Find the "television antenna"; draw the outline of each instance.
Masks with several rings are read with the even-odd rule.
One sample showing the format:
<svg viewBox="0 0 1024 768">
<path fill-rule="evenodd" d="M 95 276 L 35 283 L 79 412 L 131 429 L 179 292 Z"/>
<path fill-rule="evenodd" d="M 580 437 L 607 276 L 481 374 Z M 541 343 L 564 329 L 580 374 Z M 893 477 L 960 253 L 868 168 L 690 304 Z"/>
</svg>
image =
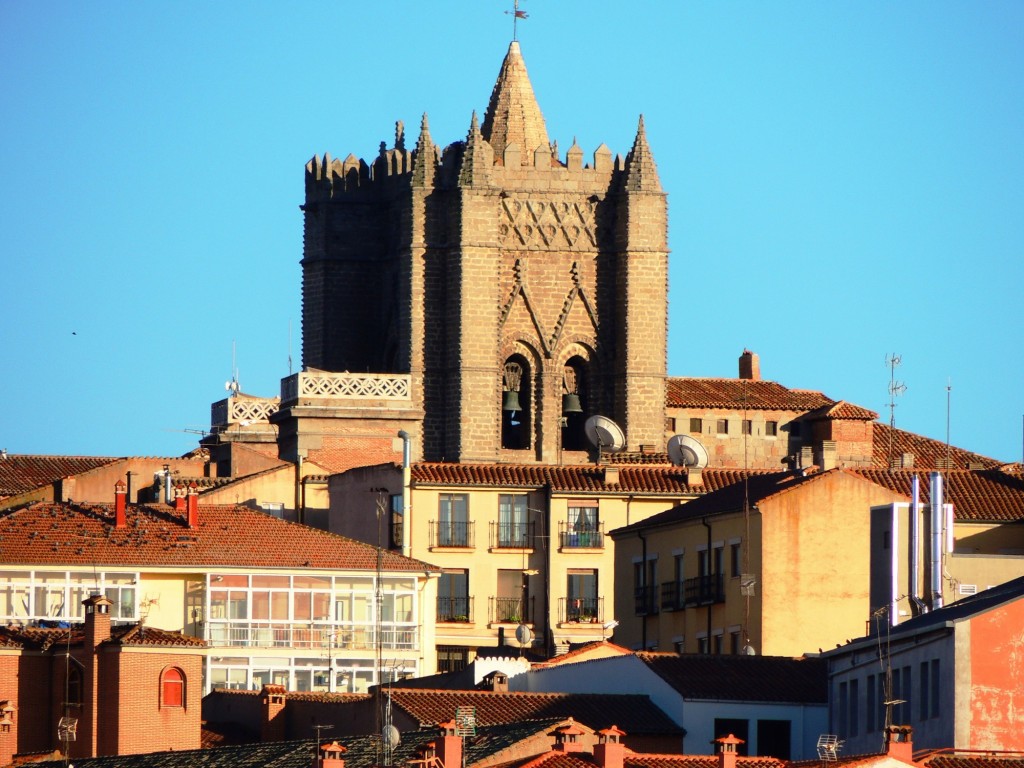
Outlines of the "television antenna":
<svg viewBox="0 0 1024 768">
<path fill-rule="evenodd" d="M 584 427 L 587 438 L 598 449 L 598 463 L 605 448 L 610 452 L 619 452 L 625 447 L 625 437 L 623 431 L 612 419 L 599 415 L 593 415 L 586 420 Z"/>
<path fill-rule="evenodd" d="M 904 394 L 907 389 L 905 383 L 895 380 L 895 369 L 902 364 L 901 356 L 894 353 L 886 356 L 885 363 L 890 369 L 890 381 L 888 386 L 889 400 L 888 407 L 890 411 L 890 430 L 888 450 L 888 462 L 891 467 L 892 460 L 893 442 L 895 426 L 895 411 L 896 405 L 895 398 Z"/>
<path fill-rule="evenodd" d="M 817 752 L 819 757 L 824 763 L 837 762 L 838 754 L 845 742 L 839 740 L 837 735 L 831 734 L 823 734 L 819 736 L 817 743 Z"/>
<path fill-rule="evenodd" d="M 225 390 L 230 392 L 232 395 L 236 395 L 240 392 L 240 388 L 238 370 L 236 360 L 236 341 L 232 340 L 232 375 L 231 379 L 225 382 Z"/>
<path fill-rule="evenodd" d="M 703 468 L 708 465 L 709 457 L 705 447 L 695 438 L 689 435 L 677 434 L 668 439 L 667 450 L 670 460 L 674 465 L 697 468 Z"/>
</svg>

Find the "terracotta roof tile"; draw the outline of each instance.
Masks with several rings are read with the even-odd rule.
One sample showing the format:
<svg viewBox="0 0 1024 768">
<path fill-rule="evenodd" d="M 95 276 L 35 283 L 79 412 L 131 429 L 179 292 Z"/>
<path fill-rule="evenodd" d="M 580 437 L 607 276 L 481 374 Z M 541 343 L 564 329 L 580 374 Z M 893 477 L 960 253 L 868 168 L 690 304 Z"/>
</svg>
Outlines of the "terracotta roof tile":
<svg viewBox="0 0 1024 768">
<path fill-rule="evenodd" d="M 719 768 L 719 757 L 711 755 L 686 755 L 633 753 L 627 752 L 624 761 L 624 768 Z M 769 757 L 757 757 L 737 756 L 736 761 L 737 768 L 782 768 L 787 764 L 783 761 Z"/>
<path fill-rule="evenodd" d="M 932 756 L 927 756 L 919 760 L 929 768 L 1024 768 L 1024 756 L 1020 752 L 1003 755 L 977 754 L 940 754 Z"/>
<path fill-rule="evenodd" d="M 959 521 L 984 522 L 1011 522 L 1024 521 L 1024 477 L 1015 473 L 1007 473 L 997 469 L 980 470 L 952 470 L 943 472 L 945 501 L 953 504 L 955 519 Z M 903 470 L 865 469 L 855 469 L 851 471 L 879 485 L 898 492 L 909 499 L 911 495 L 912 478 L 918 476 L 921 503 L 930 502 L 929 471 L 914 469 Z"/>
<path fill-rule="evenodd" d="M 828 697 L 827 660 L 820 658 L 798 658 L 763 656 L 689 654 L 637 652 L 637 656 L 665 681 L 686 698 L 705 699 L 826 704 Z"/>
<path fill-rule="evenodd" d="M 839 401 L 834 404 L 823 406 L 807 414 L 805 418 L 813 419 L 818 418 L 826 418 L 836 420 L 849 420 L 872 421 L 878 418 L 878 413 L 846 401 Z"/>
<path fill-rule="evenodd" d="M 895 460 L 905 453 L 913 454 L 915 468 L 946 468 L 947 445 L 943 442 L 899 429 L 895 429 L 886 424 L 875 422 L 873 429 L 873 465 L 883 469 L 889 466 L 890 444 L 890 435 L 892 439 L 891 454 Z M 954 446 L 949 446 L 949 467 L 965 469 L 973 467 L 984 468 L 995 468 L 1000 466 L 1001 462 Z"/>
<path fill-rule="evenodd" d="M 143 566 L 254 567 L 376 570 L 376 548 L 342 536 L 282 520 L 236 505 L 199 505 L 199 527 L 189 528 L 183 515 L 170 508 L 129 504 L 125 528 L 114 528 L 113 505 L 80 505 L 64 503 L 39 503 L 19 510 L 0 514 L 0 561 L 9 564 L 40 564 L 138 567 Z M 390 571 L 413 571 L 436 570 L 434 566 L 390 552 L 383 552 L 383 569 Z"/>
<path fill-rule="evenodd" d="M 450 720 L 457 706 L 475 706 L 477 725 L 494 725 L 532 719 L 571 717 L 596 729 L 617 725 L 628 733 L 639 734 L 668 734 L 681 733 L 681 729 L 644 695 L 582 694 L 552 693 L 393 689 L 390 693 L 393 706 L 400 708 L 423 726 L 437 724 Z"/>
<path fill-rule="evenodd" d="M 713 378 L 668 378 L 667 383 L 667 405 L 671 408 L 703 408 L 736 410 L 744 407 L 753 410 L 810 411 L 835 402 L 820 392 L 787 388 L 775 382 L 760 380 Z"/>
<path fill-rule="evenodd" d="M 0 498 L 6 497 L 33 490 L 52 483 L 60 479 L 85 472 L 119 460 L 111 457 L 95 457 L 9 454 L 0 461 Z"/>
<path fill-rule="evenodd" d="M 201 648 L 206 647 L 206 643 L 202 639 L 176 632 L 136 623 L 122 627 L 116 627 L 112 629 L 111 643 L 125 646 L 189 647 Z"/>
</svg>

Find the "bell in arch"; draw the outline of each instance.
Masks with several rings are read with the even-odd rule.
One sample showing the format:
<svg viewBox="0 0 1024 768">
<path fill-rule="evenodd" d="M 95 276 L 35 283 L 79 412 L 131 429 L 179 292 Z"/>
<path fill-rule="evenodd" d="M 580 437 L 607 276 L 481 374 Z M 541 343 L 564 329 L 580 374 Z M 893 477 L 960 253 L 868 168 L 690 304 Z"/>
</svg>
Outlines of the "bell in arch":
<svg viewBox="0 0 1024 768">
<path fill-rule="evenodd" d="M 504 390 L 502 410 L 506 412 L 517 412 L 522 410 L 518 391 L 512 390 Z"/>
<path fill-rule="evenodd" d="M 583 413 L 579 394 L 570 392 L 562 394 L 562 414 L 565 415 Z"/>
</svg>

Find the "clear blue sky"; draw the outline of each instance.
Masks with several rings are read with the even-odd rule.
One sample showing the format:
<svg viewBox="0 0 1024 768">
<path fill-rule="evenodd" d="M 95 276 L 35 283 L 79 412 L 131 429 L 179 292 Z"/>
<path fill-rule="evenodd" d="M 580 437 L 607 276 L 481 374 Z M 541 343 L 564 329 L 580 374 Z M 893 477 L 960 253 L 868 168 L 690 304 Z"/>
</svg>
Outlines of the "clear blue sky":
<svg viewBox="0 0 1024 768">
<path fill-rule="evenodd" d="M 690 376 L 733 376 L 744 346 L 760 353 L 763 377 L 869 407 L 888 420 L 886 354 L 902 355 L 897 426 L 945 440 L 947 381 L 952 381 L 952 443 L 1005 461 L 1021 460 L 1024 407 L 1024 2 L 735 2 L 522 0 L 521 46 L 551 136 L 564 151 L 576 136 L 587 157 L 603 141 L 616 153 L 628 152 L 641 112 L 669 200 L 671 253 L 669 373 Z M 243 391 L 269 397 L 288 373 L 289 338 L 296 371 L 301 359 L 300 268 L 304 163 L 315 154 L 373 156 L 401 118 L 413 132 L 425 110 L 437 144 L 465 138 L 472 110 L 483 111 L 511 35 L 510 4 L 493 0 L 281 2 L 8 2 L 0 3 L 0 298 L 3 307 L 0 445 L 13 453 L 178 455 L 194 447 L 210 411 L 231 374 L 233 339 Z"/>
</svg>

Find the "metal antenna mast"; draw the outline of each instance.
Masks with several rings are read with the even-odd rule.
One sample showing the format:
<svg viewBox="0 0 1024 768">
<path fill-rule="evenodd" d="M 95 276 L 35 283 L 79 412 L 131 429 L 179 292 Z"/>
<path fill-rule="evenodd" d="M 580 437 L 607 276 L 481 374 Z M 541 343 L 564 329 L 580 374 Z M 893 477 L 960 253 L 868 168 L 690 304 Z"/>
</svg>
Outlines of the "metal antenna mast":
<svg viewBox="0 0 1024 768">
<path fill-rule="evenodd" d="M 904 383 L 895 379 L 895 370 L 901 363 L 901 356 L 894 353 L 886 356 L 885 363 L 890 369 L 890 381 L 888 387 L 889 396 L 890 424 L 890 430 L 887 462 L 890 468 L 892 467 L 892 461 L 893 443 L 895 427 L 895 411 L 896 405 L 895 398 L 902 395 L 906 391 L 907 387 Z"/>
</svg>

